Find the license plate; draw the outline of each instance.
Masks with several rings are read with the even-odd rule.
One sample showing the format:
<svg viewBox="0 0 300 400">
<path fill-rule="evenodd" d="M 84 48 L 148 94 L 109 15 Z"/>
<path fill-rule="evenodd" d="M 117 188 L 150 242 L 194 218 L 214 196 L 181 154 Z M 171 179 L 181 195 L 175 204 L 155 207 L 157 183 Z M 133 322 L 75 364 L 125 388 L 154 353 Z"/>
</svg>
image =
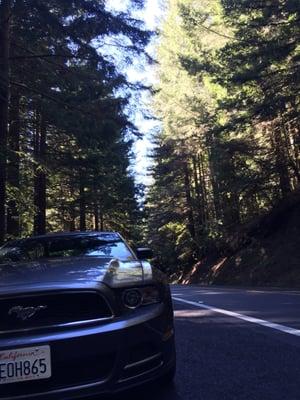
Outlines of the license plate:
<svg viewBox="0 0 300 400">
<path fill-rule="evenodd" d="M 51 377 L 51 361 L 50 346 L 41 346 L 39 347 L 27 348 L 8 350 L 0 352 L 0 384 L 6 384 L 36 380 L 46 379 Z"/>
</svg>

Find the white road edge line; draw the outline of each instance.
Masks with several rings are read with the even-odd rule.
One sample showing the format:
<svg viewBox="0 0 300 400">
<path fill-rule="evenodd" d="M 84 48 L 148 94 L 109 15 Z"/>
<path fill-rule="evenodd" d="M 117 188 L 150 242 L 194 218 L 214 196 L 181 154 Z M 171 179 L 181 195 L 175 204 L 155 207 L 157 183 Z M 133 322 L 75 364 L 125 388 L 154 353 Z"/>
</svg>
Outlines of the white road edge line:
<svg viewBox="0 0 300 400">
<path fill-rule="evenodd" d="M 274 323 L 264 320 L 256 318 L 230 311 L 199 303 L 172 296 L 173 300 L 184 303 L 201 308 L 213 311 L 214 312 L 226 315 L 235 318 L 248 322 L 252 323 L 273 329 L 289 334 L 300 337 L 300 330 L 299 330 L 279 324 Z"/>
</svg>

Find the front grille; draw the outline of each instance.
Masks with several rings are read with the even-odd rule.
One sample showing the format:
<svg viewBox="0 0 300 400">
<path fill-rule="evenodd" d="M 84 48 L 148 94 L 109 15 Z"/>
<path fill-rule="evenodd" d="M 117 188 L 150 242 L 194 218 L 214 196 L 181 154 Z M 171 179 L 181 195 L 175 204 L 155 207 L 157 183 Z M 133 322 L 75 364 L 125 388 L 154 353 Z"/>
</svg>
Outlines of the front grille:
<svg viewBox="0 0 300 400">
<path fill-rule="evenodd" d="M 112 318 L 112 312 L 104 298 L 96 292 L 89 292 L 85 291 L 79 292 L 72 292 L 56 292 L 44 294 L 33 294 L 24 296 L 0 298 L 0 332 L 5 332 L 32 329 L 77 323 L 83 323 L 96 320 L 107 319 Z"/>
</svg>

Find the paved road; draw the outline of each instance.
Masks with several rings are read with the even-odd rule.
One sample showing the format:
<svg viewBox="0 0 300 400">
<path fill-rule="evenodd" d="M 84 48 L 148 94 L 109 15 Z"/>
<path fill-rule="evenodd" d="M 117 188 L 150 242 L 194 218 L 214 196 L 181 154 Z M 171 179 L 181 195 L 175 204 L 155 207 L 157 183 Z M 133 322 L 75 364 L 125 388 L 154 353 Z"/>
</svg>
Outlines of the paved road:
<svg viewBox="0 0 300 400">
<path fill-rule="evenodd" d="M 174 301 L 176 322 L 176 334 L 178 358 L 178 370 L 174 386 L 168 389 L 154 388 L 150 391 L 136 394 L 141 400 L 291 400 L 300 400 L 300 292 L 291 292 L 276 290 L 252 290 L 213 288 L 205 288 L 197 286 L 172 287 Z"/>
</svg>

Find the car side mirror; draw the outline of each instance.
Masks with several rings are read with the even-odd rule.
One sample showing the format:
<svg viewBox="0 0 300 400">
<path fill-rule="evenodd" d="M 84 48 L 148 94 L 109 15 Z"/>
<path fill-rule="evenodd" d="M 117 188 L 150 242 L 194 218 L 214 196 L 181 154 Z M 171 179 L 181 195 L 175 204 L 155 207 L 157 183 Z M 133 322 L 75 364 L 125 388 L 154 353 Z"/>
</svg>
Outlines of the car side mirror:
<svg viewBox="0 0 300 400">
<path fill-rule="evenodd" d="M 153 258 L 153 253 L 151 249 L 149 248 L 138 248 L 136 251 L 137 258 L 140 260 L 145 260 Z"/>
</svg>

